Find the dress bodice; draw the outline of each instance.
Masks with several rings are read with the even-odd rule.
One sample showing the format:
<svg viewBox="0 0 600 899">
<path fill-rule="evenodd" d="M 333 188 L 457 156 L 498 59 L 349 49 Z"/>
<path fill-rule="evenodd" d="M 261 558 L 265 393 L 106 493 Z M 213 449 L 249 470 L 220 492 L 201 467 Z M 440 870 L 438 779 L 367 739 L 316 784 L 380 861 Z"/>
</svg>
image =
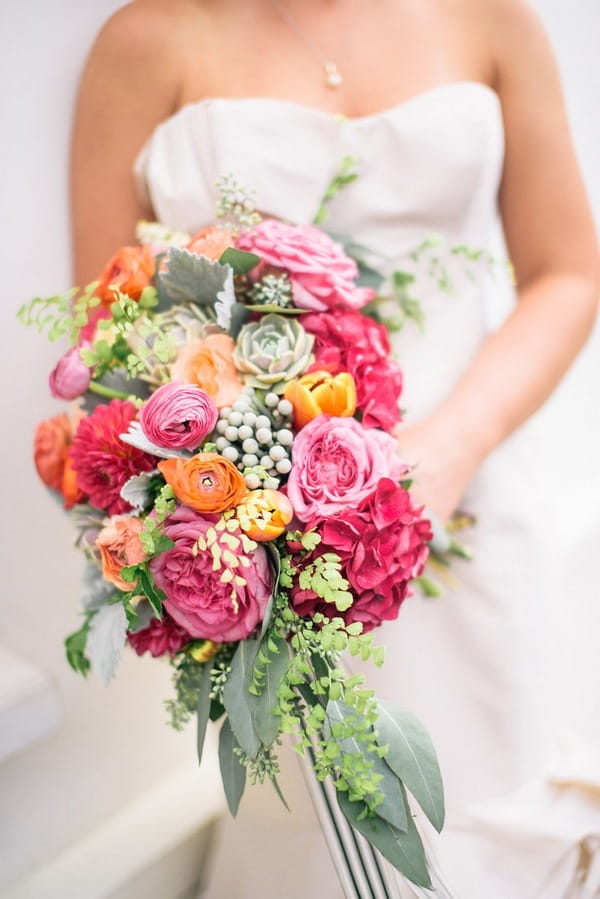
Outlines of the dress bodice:
<svg viewBox="0 0 600 899">
<path fill-rule="evenodd" d="M 326 227 L 376 251 L 383 271 L 404 266 L 409 253 L 432 233 L 441 234 L 449 246 L 464 245 L 477 249 L 494 247 L 498 226 L 497 196 L 502 167 L 504 144 L 499 96 L 483 83 L 462 81 L 436 87 L 385 111 L 358 118 L 344 118 L 291 102 L 269 98 L 207 99 L 189 104 L 157 127 L 141 151 L 135 165 L 138 181 L 159 220 L 173 228 L 193 232 L 214 221 L 218 177 L 229 174 L 256 194 L 256 206 L 262 213 L 297 223 L 311 223 L 331 180 L 347 155 L 355 158 L 358 178 L 339 192 L 330 205 Z M 428 300 L 426 340 L 396 340 L 396 348 L 407 371 L 408 406 L 414 414 L 422 414 L 438 402 L 471 358 L 486 331 L 490 291 L 463 280 L 458 301 L 437 294 L 432 281 L 418 285 L 419 298 Z"/>
</svg>

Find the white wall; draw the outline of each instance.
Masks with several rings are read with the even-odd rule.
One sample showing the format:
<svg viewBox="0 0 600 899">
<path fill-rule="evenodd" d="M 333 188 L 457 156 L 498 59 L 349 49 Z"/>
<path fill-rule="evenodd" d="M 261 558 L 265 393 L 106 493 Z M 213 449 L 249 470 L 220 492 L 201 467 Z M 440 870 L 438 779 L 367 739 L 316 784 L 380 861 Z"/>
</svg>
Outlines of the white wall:
<svg viewBox="0 0 600 899">
<path fill-rule="evenodd" d="M 63 662 L 63 636 L 76 626 L 81 563 L 75 551 L 67 552 L 71 537 L 69 522 L 37 480 L 31 461 L 31 439 L 35 423 L 62 408 L 46 395 L 46 377 L 58 352 L 14 321 L 17 306 L 35 294 L 48 295 L 69 285 L 66 161 L 74 88 L 86 51 L 101 22 L 121 4 L 115 0 L 24 0 L 0 0 L 0 85 L 0 201 L 2 212 L 0 251 L 3 300 L 0 357 L 3 375 L 0 393 L 2 432 L 2 490 L 0 551 L 2 556 L 1 642 L 36 663 L 57 684 L 62 698 L 63 720 L 60 731 L 0 767 L 0 887 L 29 866 L 47 859 L 194 752 L 192 735 L 177 735 L 164 726 L 161 700 L 170 694 L 167 670 L 150 659 L 128 658 L 110 689 L 78 679 Z M 596 52 L 600 23 L 599 0 L 536 0 L 558 52 L 578 151 L 597 215 L 600 220 L 600 107 L 600 63 Z M 557 401 L 567 423 L 598 411 L 580 390 L 583 379 L 598 375 L 590 350 L 562 389 Z"/>
</svg>

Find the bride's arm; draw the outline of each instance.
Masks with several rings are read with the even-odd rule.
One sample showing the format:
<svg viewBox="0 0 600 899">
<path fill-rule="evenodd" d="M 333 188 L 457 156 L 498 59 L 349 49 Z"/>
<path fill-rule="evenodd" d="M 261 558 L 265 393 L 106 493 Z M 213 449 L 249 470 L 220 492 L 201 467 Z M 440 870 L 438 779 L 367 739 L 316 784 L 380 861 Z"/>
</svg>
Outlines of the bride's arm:
<svg viewBox="0 0 600 899">
<path fill-rule="evenodd" d="M 570 137 L 556 66 L 542 27 L 520 0 L 494 0 L 484 5 L 491 10 L 489 42 L 497 62 L 497 85 L 501 98 L 506 130 L 506 160 L 500 200 L 509 253 L 515 269 L 519 304 L 501 328 L 487 339 L 467 372 L 444 405 L 425 421 L 399 430 L 399 447 L 403 457 L 420 462 L 416 474 L 421 497 L 443 520 L 452 513 L 473 473 L 485 457 L 545 401 L 583 345 L 593 325 L 600 291 L 600 266 L 594 227 Z"/>
<path fill-rule="evenodd" d="M 174 51 L 177 44 L 170 33 L 174 28 L 172 16 L 162 15 L 160 6 L 134 3 L 120 9 L 105 25 L 94 44 L 81 80 L 73 131 L 71 162 L 71 203 L 75 283 L 81 286 L 98 276 L 106 262 L 119 246 L 129 244 L 134 240 L 136 221 L 150 213 L 136 195 L 132 175 L 133 162 L 144 142 L 155 126 L 177 108 L 180 63 Z"/>
</svg>

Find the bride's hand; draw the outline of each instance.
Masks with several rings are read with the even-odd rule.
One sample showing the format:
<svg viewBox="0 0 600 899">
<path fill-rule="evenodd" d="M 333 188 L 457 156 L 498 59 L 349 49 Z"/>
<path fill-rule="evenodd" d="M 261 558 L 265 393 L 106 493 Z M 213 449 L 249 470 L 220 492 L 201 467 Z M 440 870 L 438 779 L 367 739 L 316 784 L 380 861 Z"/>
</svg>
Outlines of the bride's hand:
<svg viewBox="0 0 600 899">
<path fill-rule="evenodd" d="M 447 521 L 456 510 L 467 486 L 478 466 L 479 460 L 469 447 L 462 445 L 457 436 L 444 431 L 433 417 L 414 424 L 399 424 L 394 432 L 398 443 L 398 453 L 402 460 L 415 467 L 412 473 L 413 483 L 411 491 L 417 501 L 423 504 L 443 522 Z"/>
</svg>

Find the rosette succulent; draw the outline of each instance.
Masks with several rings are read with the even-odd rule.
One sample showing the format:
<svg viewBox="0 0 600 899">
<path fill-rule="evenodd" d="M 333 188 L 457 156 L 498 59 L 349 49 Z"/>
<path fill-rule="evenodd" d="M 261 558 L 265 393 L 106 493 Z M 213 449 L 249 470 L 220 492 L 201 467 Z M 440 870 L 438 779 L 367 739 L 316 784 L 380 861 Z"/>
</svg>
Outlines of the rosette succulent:
<svg viewBox="0 0 600 899">
<path fill-rule="evenodd" d="M 247 385 L 260 389 L 267 389 L 279 394 L 283 393 L 286 383 L 302 374 L 311 363 L 314 338 L 308 334 L 297 320 L 275 314 L 268 314 L 258 321 L 247 324 L 241 329 L 234 352 L 234 360 Z"/>
</svg>

